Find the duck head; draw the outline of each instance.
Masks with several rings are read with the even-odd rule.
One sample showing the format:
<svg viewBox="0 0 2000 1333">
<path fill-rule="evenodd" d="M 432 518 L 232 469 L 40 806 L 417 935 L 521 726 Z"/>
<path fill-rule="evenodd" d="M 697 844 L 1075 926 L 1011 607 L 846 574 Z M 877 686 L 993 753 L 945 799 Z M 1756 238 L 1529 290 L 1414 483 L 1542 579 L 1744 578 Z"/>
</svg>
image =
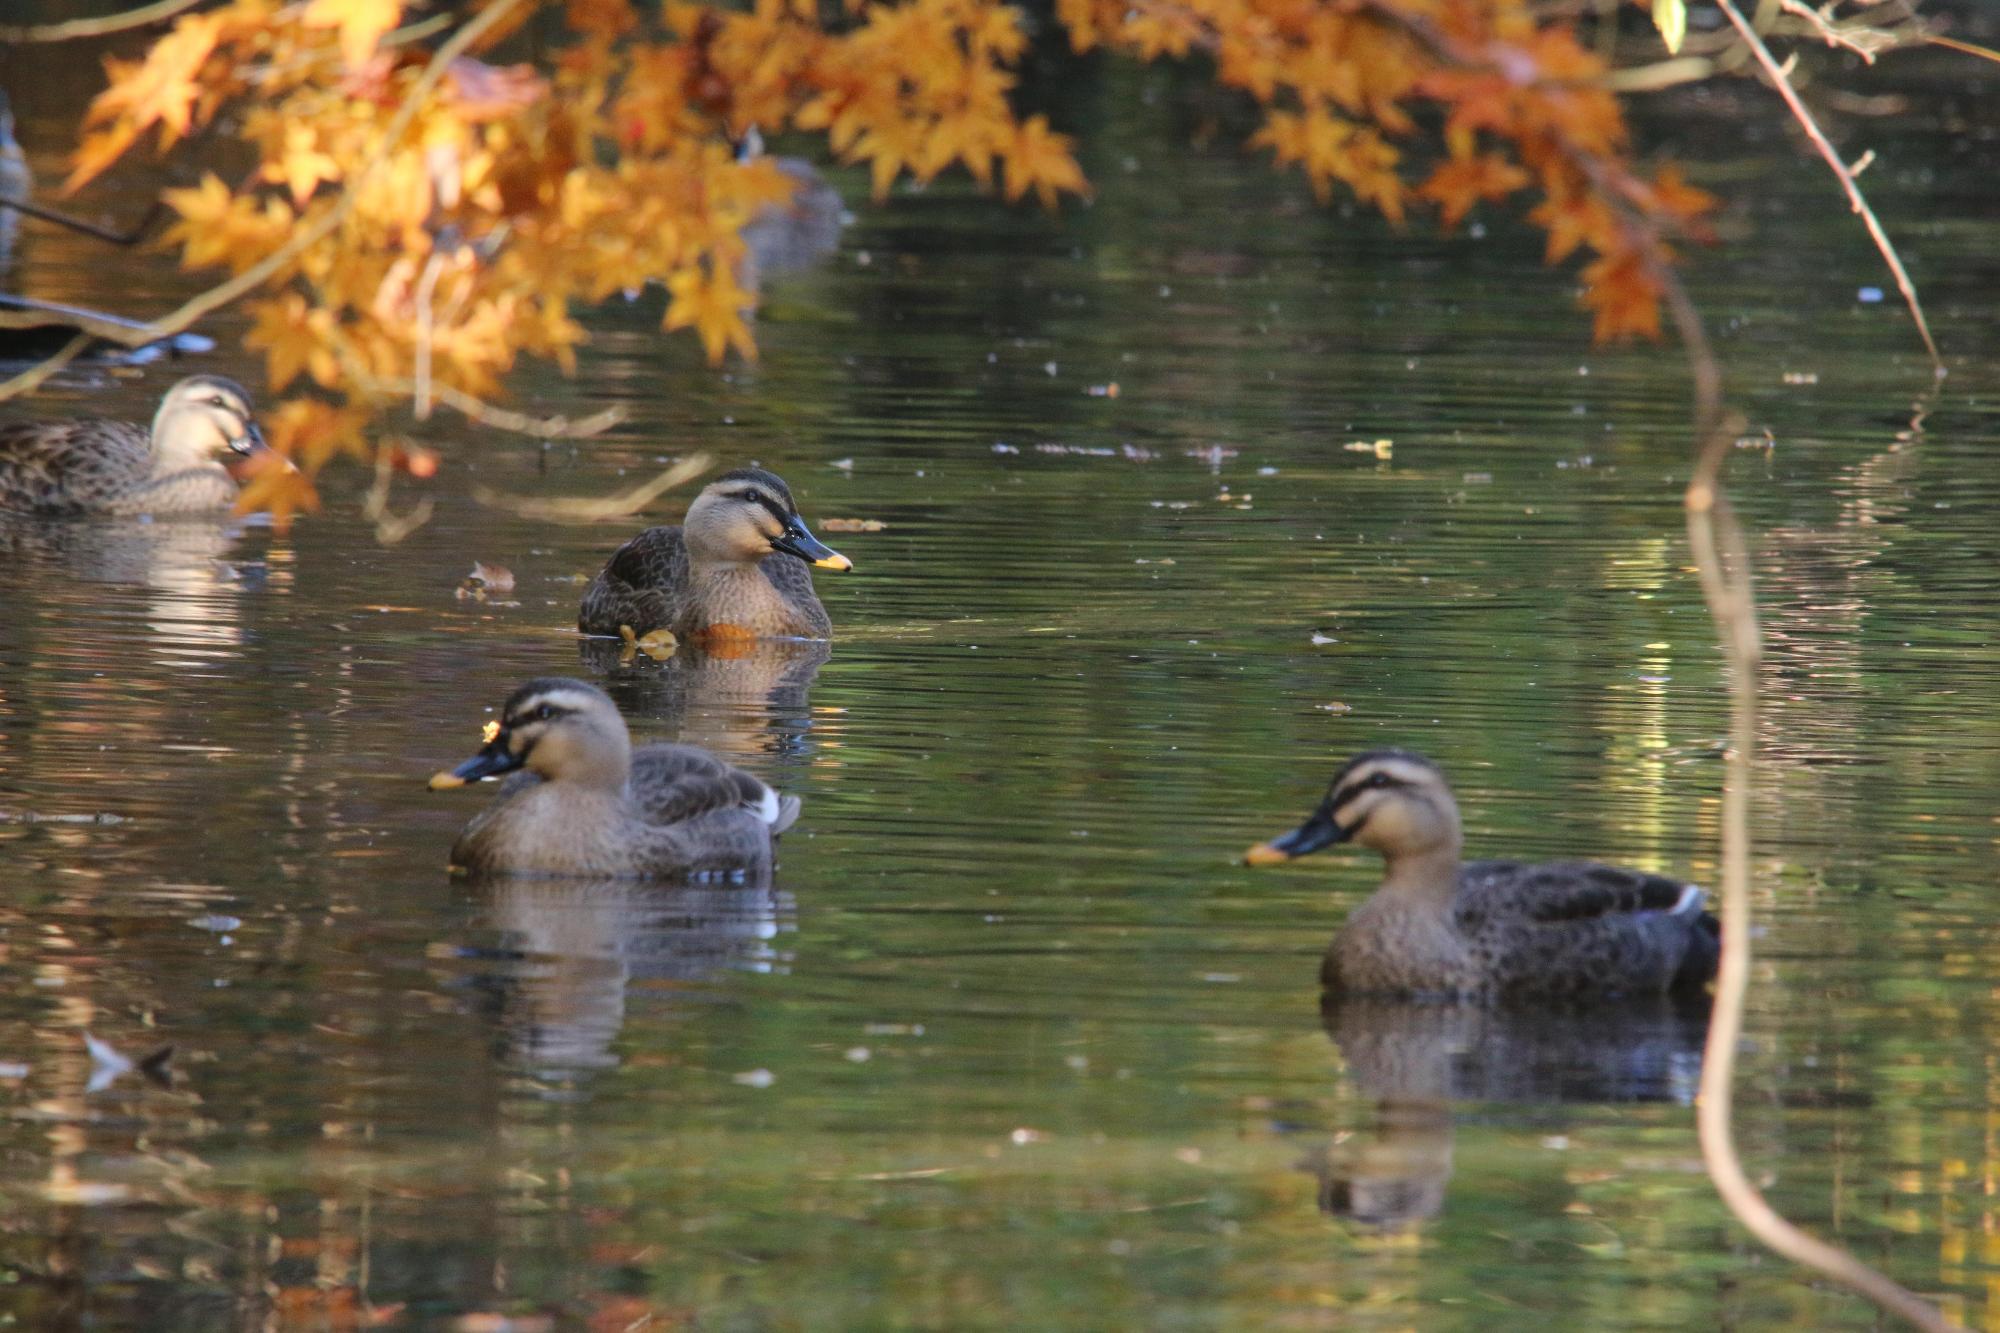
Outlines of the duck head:
<svg viewBox="0 0 2000 1333">
<path fill-rule="evenodd" d="M 486 743 L 477 754 L 447 772 L 437 773 L 428 783 L 433 790 L 447 789 L 525 769 L 546 780 L 618 791 L 624 788 L 630 773 L 631 751 L 628 728 L 610 698 L 593 686 L 570 678 L 546 677 L 532 680 L 515 691 L 504 704 L 498 721 L 489 723 Z"/>
<path fill-rule="evenodd" d="M 157 457 L 156 470 L 161 476 L 219 461 L 235 475 L 239 466 L 268 449 L 255 419 L 249 394 L 236 382 L 220 376 L 200 375 L 181 380 L 166 392 L 152 424 L 152 442 Z"/>
<path fill-rule="evenodd" d="M 1357 755 L 1337 772 L 1324 799 L 1300 827 L 1246 851 L 1245 862 L 1254 866 L 1278 864 L 1336 844 L 1352 842 L 1381 852 L 1390 862 L 1442 853 L 1455 857 L 1461 844 L 1460 816 L 1454 799 L 1441 771 L 1427 759 L 1408 751 L 1386 748 Z"/>
<path fill-rule="evenodd" d="M 689 555 L 697 562 L 754 564 L 776 551 L 794 556 L 815 567 L 843 571 L 852 569 L 851 560 L 816 539 L 801 519 L 787 485 L 773 473 L 759 468 L 732 470 L 707 486 L 690 506 L 683 524 Z"/>
</svg>

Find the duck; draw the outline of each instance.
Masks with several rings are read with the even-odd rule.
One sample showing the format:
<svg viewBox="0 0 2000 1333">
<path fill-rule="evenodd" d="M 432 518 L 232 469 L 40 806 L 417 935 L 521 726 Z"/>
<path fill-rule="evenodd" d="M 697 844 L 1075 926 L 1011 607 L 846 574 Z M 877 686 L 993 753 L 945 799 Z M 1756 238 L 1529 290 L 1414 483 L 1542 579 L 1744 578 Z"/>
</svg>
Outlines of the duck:
<svg viewBox="0 0 2000 1333">
<path fill-rule="evenodd" d="M 1376 892 L 1351 912 L 1326 953 L 1320 979 L 1329 995 L 1370 995 L 1465 1000 L 1588 999 L 1702 991 L 1717 969 L 1720 933 L 1699 886 L 1639 870 L 1578 860 L 1531 864 L 1508 861 L 1463 861 L 1460 811 L 1442 770 L 1423 756 L 1402 749 L 1377 749 L 1355 756 L 1335 774 L 1325 797 L 1302 825 L 1248 850 L 1244 861 L 1253 867 L 1280 864 L 1347 841 L 1382 854 L 1387 872 Z"/>
<path fill-rule="evenodd" d="M 572 678 L 541 677 L 529 681 L 510 694 L 477 754 L 428 781 L 438 791 L 511 774 L 494 801 L 469 822 L 450 851 L 452 866 L 475 875 L 533 875 L 608 878 L 661 878 L 723 874 L 754 877 L 769 874 L 774 839 L 797 819 L 801 803 L 695 745 L 653 744 L 634 749 L 624 720 L 609 697 L 593 685 Z"/>
<path fill-rule="evenodd" d="M 247 392 L 230 378 L 203 374 L 182 379 L 167 390 L 150 426 L 128 421 L 88 418 L 0 423 L 0 509 L 50 516 L 111 515 L 182 515 L 230 509 L 238 498 L 237 469 L 267 449 Z"/>
<path fill-rule="evenodd" d="M 622 544 L 586 588 L 578 616 L 578 630 L 593 635 L 647 634 L 666 629 L 677 641 L 774 637 L 831 638 L 831 622 L 815 591 L 808 567 L 850 571 L 853 562 L 814 537 L 801 518 L 788 486 L 777 475 L 759 467 L 731 470 L 707 486 L 689 507 L 683 525 L 651 527 Z"/>
</svg>

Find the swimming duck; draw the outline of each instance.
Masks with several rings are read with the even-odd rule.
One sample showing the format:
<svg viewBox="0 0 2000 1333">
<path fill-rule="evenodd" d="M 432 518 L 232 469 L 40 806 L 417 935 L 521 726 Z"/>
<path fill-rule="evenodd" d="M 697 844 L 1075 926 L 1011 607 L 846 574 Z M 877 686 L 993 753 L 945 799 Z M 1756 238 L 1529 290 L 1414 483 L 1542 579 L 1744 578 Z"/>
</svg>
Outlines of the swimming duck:
<svg viewBox="0 0 2000 1333">
<path fill-rule="evenodd" d="M 1714 975 L 1720 934 L 1699 887 L 1641 871 L 1580 861 L 1528 864 L 1500 861 L 1461 862 L 1461 815 L 1443 773 L 1429 761 L 1405 750 L 1385 749 L 1360 754 L 1339 770 L 1321 804 L 1300 828 L 1248 850 L 1246 861 L 1257 866 L 1279 863 L 1348 840 L 1382 853 L 1387 873 L 1377 892 L 1353 910 L 1327 951 L 1321 981 L 1332 992 L 1483 999 L 1513 997 L 1586 997 L 1697 989 Z"/>
<path fill-rule="evenodd" d="M 0 425 L 0 508 L 49 515 L 179 514 L 228 509 L 238 498 L 238 486 L 230 466 L 266 448 L 253 416 L 249 394 L 235 382 L 218 376 L 200 375 L 181 380 L 166 392 L 150 428 L 133 422 L 89 418 L 49 421 L 19 421 Z"/>
<path fill-rule="evenodd" d="M 495 801 L 469 823 L 452 848 L 452 865 L 477 873 L 620 877 L 664 877 L 711 870 L 768 874 L 773 839 L 796 819 L 800 803 L 695 746 L 656 744 L 633 750 L 626 725 L 610 698 L 593 686 L 571 678 L 547 677 L 529 681 L 510 695 L 480 752 L 429 782 L 434 791 L 515 772 Z"/>
<path fill-rule="evenodd" d="M 621 546 L 585 590 L 577 626 L 587 634 L 618 635 L 624 626 L 640 636 L 665 628 L 678 639 L 772 637 L 828 638 L 832 625 L 813 588 L 808 566 L 845 571 L 853 562 L 815 539 L 802 521 L 787 485 L 774 474 L 758 467 L 731 471 L 706 487 L 688 509 L 683 526 L 650 527 Z"/>
</svg>

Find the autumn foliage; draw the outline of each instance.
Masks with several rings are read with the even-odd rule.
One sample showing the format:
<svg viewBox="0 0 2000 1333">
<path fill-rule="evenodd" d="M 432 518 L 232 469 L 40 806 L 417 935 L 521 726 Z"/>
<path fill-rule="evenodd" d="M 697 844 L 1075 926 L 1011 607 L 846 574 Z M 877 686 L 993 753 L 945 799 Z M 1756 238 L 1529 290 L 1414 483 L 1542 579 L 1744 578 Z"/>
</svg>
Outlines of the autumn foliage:
<svg viewBox="0 0 2000 1333">
<path fill-rule="evenodd" d="M 693 331 L 712 360 L 755 354 L 743 227 L 762 209 L 787 203 L 793 184 L 770 160 L 737 151 L 750 131 L 822 133 L 834 157 L 866 166 L 876 194 L 956 168 L 1014 201 L 1032 193 L 1048 208 L 1088 188 L 1065 137 L 1009 103 L 1027 37 L 1021 12 L 995 0 L 757 0 L 746 10 L 678 0 L 493 0 L 446 17 L 400 0 L 233 0 L 180 18 L 140 62 L 112 62 L 73 165 L 72 188 L 98 175 L 150 133 L 162 149 L 223 122 L 255 148 L 258 167 L 241 181 L 210 176 L 167 197 L 178 218 L 168 234 L 189 268 L 271 269 L 251 303 L 252 345 L 264 351 L 274 391 L 308 380 L 324 392 L 293 399 L 274 414 L 275 439 L 312 471 L 337 454 L 373 455 L 362 428 L 381 404 L 435 393 L 490 399 L 522 354 L 570 365 L 585 337 L 576 309 L 657 282 L 667 291 L 666 329 Z M 1206 57 L 1220 83 L 1243 91 L 1261 120 L 1248 143 L 1301 170 L 1322 199 L 1339 186 L 1396 220 L 1425 207 L 1451 228 L 1476 204 L 1523 197 L 1555 263 L 1583 252 L 1585 300 L 1600 338 L 1656 333 L 1670 238 L 1697 230 L 1708 200 L 1670 169 L 1640 173 L 1602 63 L 1547 6 L 1516 0 L 1056 0 L 1056 13 L 1077 51 L 1103 48 L 1140 60 Z M 501 63 L 508 38 L 530 19 L 564 33 L 539 65 Z"/>
</svg>

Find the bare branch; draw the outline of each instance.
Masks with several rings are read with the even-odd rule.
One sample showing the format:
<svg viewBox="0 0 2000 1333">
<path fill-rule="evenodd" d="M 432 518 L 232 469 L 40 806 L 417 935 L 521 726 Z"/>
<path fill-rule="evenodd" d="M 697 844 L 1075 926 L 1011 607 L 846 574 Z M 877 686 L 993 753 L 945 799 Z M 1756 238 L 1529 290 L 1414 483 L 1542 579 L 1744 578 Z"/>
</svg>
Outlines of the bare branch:
<svg viewBox="0 0 2000 1333">
<path fill-rule="evenodd" d="M 608 497 L 562 497 L 552 498 L 513 496 L 475 485 L 472 494 L 479 503 L 507 510 L 524 518 L 562 522 L 590 522 L 628 517 L 642 509 L 661 494 L 702 474 L 713 464 L 707 453 L 696 453 L 676 463 L 645 484 Z"/>
<path fill-rule="evenodd" d="M 121 246 L 131 246 L 143 239 L 167 208 L 164 202 L 157 199 L 140 221 L 128 232 L 117 232 L 75 216 L 22 199 L 0 197 L 0 209 L 7 209 Z"/>
<path fill-rule="evenodd" d="M 199 4 L 202 0 L 155 0 L 155 2 L 124 13 L 92 19 L 79 19 L 41 25 L 0 25 L 0 41 L 15 43 L 46 43 L 100 37 L 166 21 Z"/>
<path fill-rule="evenodd" d="M 1731 0 L 1715 0 L 1762 67 L 1797 120 L 1846 191 L 1854 211 L 1861 215 L 1894 277 L 1931 358 L 1935 374 L 1942 375 L 1946 368 L 1930 331 L 1915 290 L 1894 247 L 1835 148 L 1829 142 L 1760 37 Z"/>
</svg>

